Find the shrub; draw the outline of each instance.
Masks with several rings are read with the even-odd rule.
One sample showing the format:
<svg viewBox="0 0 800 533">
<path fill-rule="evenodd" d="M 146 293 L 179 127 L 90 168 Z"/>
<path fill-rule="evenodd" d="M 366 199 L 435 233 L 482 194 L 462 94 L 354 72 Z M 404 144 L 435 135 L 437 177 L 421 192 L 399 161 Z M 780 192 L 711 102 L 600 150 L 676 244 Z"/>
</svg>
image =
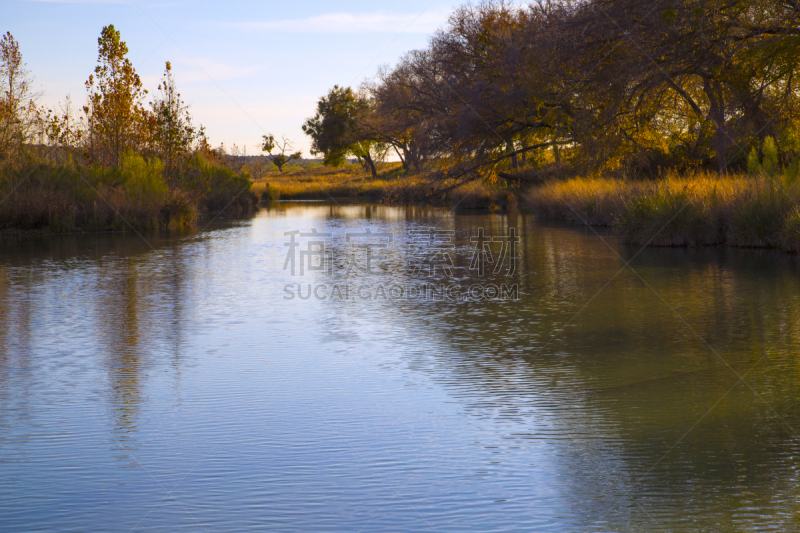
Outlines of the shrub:
<svg viewBox="0 0 800 533">
<path fill-rule="evenodd" d="M 228 168 L 212 164 L 196 152 L 189 161 L 185 170 L 180 179 L 181 186 L 196 198 L 199 207 L 207 212 L 216 213 L 226 210 L 236 213 L 251 211 L 258 201 L 257 197 L 251 190 L 252 183 L 247 168 L 240 175 Z"/>
<path fill-rule="evenodd" d="M 759 187 L 751 187 L 735 197 L 726 209 L 727 240 L 731 245 L 749 247 L 779 247 L 783 242 L 782 232 L 784 224 L 790 205 L 787 201 L 786 195 L 774 190 L 770 185 L 764 184 Z"/>
<path fill-rule="evenodd" d="M 796 252 L 800 251 L 800 208 L 794 206 L 785 217 L 783 232 L 783 246 L 787 251 Z"/>
<path fill-rule="evenodd" d="M 770 136 L 765 138 L 762 148 L 763 156 L 762 167 L 764 172 L 768 177 L 773 178 L 779 170 L 779 160 L 778 149 L 774 139 Z"/>
<path fill-rule="evenodd" d="M 707 244 L 704 234 L 708 224 L 707 215 L 689 196 L 686 191 L 673 192 L 665 188 L 659 188 L 652 194 L 636 197 L 631 200 L 615 224 L 625 239 L 630 242 L 667 246 L 677 246 Z"/>
<path fill-rule="evenodd" d="M 271 187 L 269 183 L 265 183 L 265 188 L 261 196 L 261 202 L 267 203 L 273 201 L 280 199 L 280 192 L 276 187 Z"/>
<path fill-rule="evenodd" d="M 170 191 L 162 177 L 163 164 L 157 159 L 147 161 L 132 151 L 122 155 L 120 168 L 88 167 L 69 163 L 61 165 L 36 163 L 0 174 L 0 194 L 7 198 L 0 206 L 0 227 L 9 230 L 43 230 L 57 232 L 124 230 L 129 225 L 139 229 L 148 229 L 168 225 L 191 225 L 197 212 L 191 197 L 179 191 Z"/>
<path fill-rule="evenodd" d="M 157 157 L 149 161 L 129 150 L 122 154 L 120 162 L 120 170 L 123 180 L 122 188 L 132 201 L 138 202 L 163 203 L 169 194 L 169 189 L 163 178 L 164 165 Z"/>
</svg>

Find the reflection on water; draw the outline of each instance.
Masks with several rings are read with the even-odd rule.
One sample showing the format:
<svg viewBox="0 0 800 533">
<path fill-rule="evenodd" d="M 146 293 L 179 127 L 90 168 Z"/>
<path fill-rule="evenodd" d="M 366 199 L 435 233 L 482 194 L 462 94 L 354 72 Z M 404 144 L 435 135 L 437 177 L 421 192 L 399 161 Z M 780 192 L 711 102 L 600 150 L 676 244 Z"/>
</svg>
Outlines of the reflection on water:
<svg viewBox="0 0 800 533">
<path fill-rule="evenodd" d="M 713 530 L 798 530 L 798 415 L 800 280 L 797 257 L 766 251 L 707 249 L 647 249 L 624 266 L 638 251 L 583 229 L 543 225 L 524 214 L 452 214 L 433 208 L 281 203 L 251 220 L 223 225 L 197 235 L 99 236 L 36 237 L 0 246 L 0 530 L 304 531 Z M 382 283 L 413 284 L 408 261 L 412 230 L 432 228 L 454 232 L 452 275 L 434 274 L 433 283 L 513 283 L 519 285 L 519 301 L 476 301 L 374 298 L 286 300 L 283 287 L 299 280 L 284 269 L 288 231 L 317 229 L 335 236 L 327 250 L 337 270 L 345 270 L 351 256 L 344 235 L 367 230 L 395 236 L 380 253 Z M 520 232 L 516 271 L 479 277 L 470 267 L 477 228 L 492 236 Z M 302 283 L 330 283 L 329 272 L 309 271 Z M 354 271 L 345 281 L 378 283 Z"/>
</svg>

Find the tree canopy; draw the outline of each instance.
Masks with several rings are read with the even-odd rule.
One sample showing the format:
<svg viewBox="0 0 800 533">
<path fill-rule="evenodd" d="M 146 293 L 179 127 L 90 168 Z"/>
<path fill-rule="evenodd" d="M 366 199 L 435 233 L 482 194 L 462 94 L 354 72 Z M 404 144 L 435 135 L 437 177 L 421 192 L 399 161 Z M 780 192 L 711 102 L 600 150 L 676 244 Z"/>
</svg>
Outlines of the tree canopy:
<svg viewBox="0 0 800 533">
<path fill-rule="evenodd" d="M 494 0 L 455 9 L 446 28 L 433 35 L 427 48 L 408 52 L 394 67 L 385 67 L 358 92 L 336 87 L 318 102 L 317 116 L 307 121 L 304 130 L 330 163 L 342 158 L 353 139 L 371 139 L 394 151 L 407 170 L 424 170 L 448 180 L 484 178 L 504 169 L 559 164 L 583 172 L 595 170 L 648 174 L 664 168 L 686 169 L 706 166 L 724 174 L 730 167 L 743 168 L 753 146 L 760 151 L 766 137 L 774 138 L 782 158 L 792 157 L 796 150 L 800 100 L 796 74 L 800 59 L 800 3 L 790 0 L 538 0 L 524 7 L 504 0 Z"/>
<path fill-rule="evenodd" d="M 361 160 L 370 171 L 373 177 L 377 177 L 372 151 L 379 145 L 379 137 L 364 123 L 370 116 L 370 101 L 349 87 L 341 88 L 337 85 L 332 88 L 327 95 L 321 98 L 317 104 L 317 111 L 314 117 L 307 119 L 302 129 L 312 140 L 311 153 L 323 153 L 325 165 L 339 166 L 345 163 L 347 156 L 354 156 Z"/>
<path fill-rule="evenodd" d="M 128 47 L 112 24 L 104 27 L 98 40 L 98 63 L 94 71 L 85 84 L 88 92 L 88 103 L 84 108 L 88 125 L 88 152 L 90 160 L 105 164 L 118 165 L 122 153 L 127 149 L 139 150 L 146 142 L 147 116 L 144 106 L 144 98 L 147 92 L 143 87 L 141 80 L 127 56 Z"/>
</svg>

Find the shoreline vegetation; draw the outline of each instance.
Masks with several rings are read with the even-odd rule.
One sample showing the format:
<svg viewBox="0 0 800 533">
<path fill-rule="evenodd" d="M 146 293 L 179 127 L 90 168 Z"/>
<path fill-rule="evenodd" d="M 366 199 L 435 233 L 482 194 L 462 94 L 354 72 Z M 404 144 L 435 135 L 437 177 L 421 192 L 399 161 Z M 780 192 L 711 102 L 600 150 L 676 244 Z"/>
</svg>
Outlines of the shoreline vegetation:
<svg viewBox="0 0 800 533">
<path fill-rule="evenodd" d="M 71 233 L 136 231 L 163 228 L 189 228 L 204 218 L 218 214 L 236 215 L 251 212 L 259 201 L 251 190 L 249 177 L 210 163 L 197 153 L 185 163 L 179 186 L 171 185 L 163 178 L 164 164 L 158 158 L 148 159 L 128 150 L 121 155 L 119 165 L 114 167 L 88 166 L 70 161 L 66 163 L 49 162 L 41 158 L 32 158 L 26 163 L 4 173 L 0 186 L 3 203 L 0 207 L 0 234 L 11 235 L 30 233 Z"/>
<path fill-rule="evenodd" d="M 58 111 L 38 106 L 32 79 L 22 59 L 21 47 L 10 33 L 0 36 L 0 234 L 108 232 L 194 227 L 199 220 L 222 214 L 232 216 L 252 212 L 259 201 L 252 189 L 250 169 L 268 162 L 279 166 L 300 156 L 282 156 L 291 145 L 284 142 L 277 148 L 273 138 L 258 161 L 247 161 L 235 145 L 229 151 L 222 145 L 212 149 L 203 126 L 194 127 L 188 106 L 180 97 L 169 61 L 152 100 L 145 102 L 147 93 L 127 56 L 128 49 L 119 32 L 111 25 L 104 27 L 99 38 L 97 66 L 86 82 L 87 100 L 79 113 L 74 110 L 69 96 Z"/>
<path fill-rule="evenodd" d="M 371 177 L 371 169 L 367 169 L 362 165 L 352 163 L 332 168 L 321 164 L 288 167 L 287 171 L 281 173 L 271 172 L 254 181 L 252 190 L 264 202 L 275 200 L 319 200 L 382 203 L 392 205 L 424 204 L 467 209 L 505 209 L 516 204 L 518 192 L 511 188 L 501 188 L 496 184 L 485 184 L 478 182 L 466 183 L 454 188 L 442 190 L 441 184 L 430 180 L 424 175 L 405 172 L 400 162 L 375 162 L 376 178 Z"/>
<path fill-rule="evenodd" d="M 266 205 L 275 200 L 311 200 L 379 203 L 390 205 L 427 204 L 460 210 L 521 211 L 545 220 L 611 228 L 628 244 L 675 247 L 722 246 L 781 249 L 790 252 L 800 252 L 800 182 L 785 170 L 773 175 L 744 173 L 721 177 L 711 172 L 698 172 L 691 175 L 671 175 L 656 179 L 635 180 L 616 177 L 571 177 L 524 185 L 499 178 L 491 182 L 473 182 L 440 193 L 426 177 L 405 173 L 400 163 L 376 163 L 377 180 L 359 163 L 330 168 L 319 163 L 292 164 L 282 172 L 266 172 L 254 180 L 245 169 L 240 175 L 226 167 L 213 165 L 197 154 L 187 165 L 186 172 L 205 189 L 216 193 L 198 198 L 169 185 L 161 177 L 164 163 L 129 152 L 123 155 L 119 167 L 107 168 L 33 161 L 6 175 L 3 193 L 8 194 L 8 202 L 0 210 L 0 235 L 88 233 L 190 227 L 223 211 L 227 217 L 251 214 L 258 205 Z"/>
<path fill-rule="evenodd" d="M 523 199 L 524 207 L 542 218 L 567 221 L 584 225 L 611 227 L 628 244 L 675 247 L 690 247 L 723 245 L 733 247 L 776 248 L 791 252 L 800 252 L 800 186 L 777 177 L 738 175 L 723 177 L 713 174 L 699 173 L 691 176 L 672 176 L 650 181 L 628 181 L 615 178 L 575 178 L 534 188 L 527 192 Z"/>
<path fill-rule="evenodd" d="M 423 49 L 410 51 L 357 87 L 334 86 L 318 99 L 315 111 L 301 126 L 316 160 L 304 159 L 287 136 L 261 135 L 261 155 L 249 156 L 237 146 L 212 148 L 203 126 L 195 127 L 167 62 L 157 90 L 149 96 L 128 57 L 128 47 L 112 24 L 101 29 L 96 67 L 86 81 L 86 102 L 76 112 L 68 96 L 59 110 L 40 108 L 17 42 L 6 32 L 0 43 L 0 233 L 23 231 L 61 232 L 190 227 L 202 218 L 252 213 L 257 204 L 277 200 L 341 200 L 402 205 L 426 203 L 460 209 L 526 210 L 541 218 L 613 228 L 626 243 L 656 246 L 743 246 L 800 251 L 800 29 L 800 6 L 779 0 L 716 0 L 699 4 L 686 0 L 587 0 L 579 2 L 540 1 L 524 6 L 501 0 L 486 0 L 456 8 Z"/>
<path fill-rule="evenodd" d="M 430 194 L 431 183 L 419 177 L 404 174 L 399 163 L 377 164 L 378 180 L 372 180 L 366 170 L 357 165 L 336 168 L 322 167 L 297 169 L 263 178 L 254 183 L 253 189 L 264 202 L 275 200 L 313 200 L 371 202 L 398 205 L 424 203 L 462 210 L 516 210 L 532 214 L 542 219 L 611 228 L 628 244 L 675 247 L 721 246 L 782 249 L 789 252 L 800 252 L 800 184 L 790 169 L 770 176 L 765 173 L 722 176 L 709 172 L 699 172 L 689 175 L 669 175 L 658 179 L 634 180 L 620 178 L 577 177 L 554 180 L 525 187 L 510 185 L 499 179 L 492 183 L 476 183 L 465 185 L 438 196 Z"/>
</svg>

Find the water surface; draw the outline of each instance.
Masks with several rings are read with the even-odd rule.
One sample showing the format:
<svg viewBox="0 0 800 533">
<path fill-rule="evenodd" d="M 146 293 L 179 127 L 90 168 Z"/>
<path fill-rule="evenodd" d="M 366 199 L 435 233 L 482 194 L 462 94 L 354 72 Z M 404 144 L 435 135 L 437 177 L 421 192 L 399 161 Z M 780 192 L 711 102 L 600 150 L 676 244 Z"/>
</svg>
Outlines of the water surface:
<svg viewBox="0 0 800 533">
<path fill-rule="evenodd" d="M 284 203 L 262 211 L 252 220 L 223 224 L 194 235 L 120 235 L 40 237 L 0 243 L 0 531 L 599 531 L 798 530 L 798 426 L 800 274 L 796 257 L 777 252 L 715 249 L 635 249 L 586 229 L 544 225 L 523 214 L 459 214 L 433 209 Z M 287 299 L 286 285 L 331 287 L 335 282 L 406 287 L 417 284 L 518 286 L 518 300 L 484 300 L 369 297 Z M 333 272 L 314 270 L 292 276 L 286 264 L 290 231 L 327 231 Z M 516 269 L 480 274 L 470 268 L 478 228 L 495 237 L 518 231 Z M 452 231 L 452 269 L 414 272 L 409 263 L 418 230 Z M 393 236 L 372 250 L 376 275 L 359 271 L 366 251 L 346 236 L 366 232 Z"/>
</svg>

